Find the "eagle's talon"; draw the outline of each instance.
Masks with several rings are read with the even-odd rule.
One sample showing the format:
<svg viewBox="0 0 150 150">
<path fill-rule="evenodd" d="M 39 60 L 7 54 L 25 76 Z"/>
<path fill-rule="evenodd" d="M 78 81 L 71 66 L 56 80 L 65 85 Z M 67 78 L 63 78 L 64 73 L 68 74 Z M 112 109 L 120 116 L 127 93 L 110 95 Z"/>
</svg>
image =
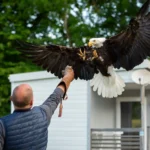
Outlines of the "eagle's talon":
<svg viewBox="0 0 150 150">
<path fill-rule="evenodd" d="M 93 57 L 97 58 L 98 56 L 98 55 L 96 50 L 93 50 Z"/>
<path fill-rule="evenodd" d="M 95 60 L 93 59 L 98 58 L 98 55 L 96 50 L 93 50 L 93 55 L 92 60 Z"/>
<path fill-rule="evenodd" d="M 83 53 L 81 49 L 80 49 L 78 54 L 84 61 L 86 58 L 86 53 L 84 49 Z"/>
</svg>

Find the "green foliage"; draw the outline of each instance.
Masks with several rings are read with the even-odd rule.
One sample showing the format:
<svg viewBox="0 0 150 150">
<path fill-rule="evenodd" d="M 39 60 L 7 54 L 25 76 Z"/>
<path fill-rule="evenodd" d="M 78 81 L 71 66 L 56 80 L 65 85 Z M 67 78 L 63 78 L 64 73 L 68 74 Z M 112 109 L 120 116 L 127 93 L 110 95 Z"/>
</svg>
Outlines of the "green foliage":
<svg viewBox="0 0 150 150">
<path fill-rule="evenodd" d="M 9 101 L 10 91 L 10 84 L 8 78 L 9 75 L 14 73 L 34 71 L 40 69 L 32 64 L 22 57 L 16 49 L 17 45 L 15 41 L 17 39 L 21 40 L 28 41 L 40 44 L 46 44 L 50 43 L 66 45 L 71 46 L 80 46 L 84 44 L 92 37 L 108 36 L 113 35 L 121 30 L 126 26 L 130 16 L 135 16 L 137 11 L 136 0 L 122 0 L 118 1 L 114 0 L 65 0 L 23 0 L 19 1 L 11 0 L 6 1 L 1 1 L 0 4 L 0 79 L 0 116 L 7 115 L 10 111 Z"/>
</svg>

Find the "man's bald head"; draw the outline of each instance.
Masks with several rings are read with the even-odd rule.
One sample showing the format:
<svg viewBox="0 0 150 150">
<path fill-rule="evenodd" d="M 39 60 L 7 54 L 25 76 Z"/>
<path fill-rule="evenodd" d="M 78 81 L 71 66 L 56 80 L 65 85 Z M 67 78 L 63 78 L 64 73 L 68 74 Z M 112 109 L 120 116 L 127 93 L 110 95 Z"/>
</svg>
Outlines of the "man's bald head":
<svg viewBox="0 0 150 150">
<path fill-rule="evenodd" d="M 33 92 L 31 86 L 27 84 L 22 84 L 18 86 L 13 90 L 13 93 L 11 97 L 11 99 L 15 107 L 20 108 L 32 107 L 33 99 Z"/>
</svg>

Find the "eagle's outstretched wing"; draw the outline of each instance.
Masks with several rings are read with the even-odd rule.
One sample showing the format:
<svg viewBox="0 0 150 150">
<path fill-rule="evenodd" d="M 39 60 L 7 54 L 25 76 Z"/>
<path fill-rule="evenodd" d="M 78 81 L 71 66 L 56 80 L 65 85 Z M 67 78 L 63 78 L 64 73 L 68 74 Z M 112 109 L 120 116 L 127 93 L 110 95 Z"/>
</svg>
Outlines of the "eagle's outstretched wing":
<svg viewBox="0 0 150 150">
<path fill-rule="evenodd" d="M 29 43 L 20 41 L 16 41 L 19 43 L 19 47 L 17 49 L 22 52 L 22 54 L 31 60 L 32 60 L 32 62 L 39 66 L 43 67 L 42 68 L 47 70 L 47 71 L 52 73 L 60 78 L 64 75 L 62 75 L 62 70 L 64 70 L 67 65 L 69 65 L 73 67 L 75 75 L 75 79 L 79 78 L 81 79 L 88 80 L 92 79 L 97 70 L 95 66 L 91 60 L 92 52 L 90 48 L 85 46 L 78 48 L 74 48 L 63 46 L 58 45 L 54 45 L 50 44 L 46 46 L 42 46 Z M 84 55 L 87 55 L 85 61 L 84 59 Z"/>
<path fill-rule="evenodd" d="M 148 56 L 150 56 L 150 12 L 148 12 L 148 11 L 150 7 L 150 0 L 147 0 L 143 6 L 141 8 L 134 19 L 131 19 L 129 24 L 126 30 L 123 31 L 119 34 L 112 37 L 107 40 L 106 40 L 104 44 L 107 48 L 106 48 L 113 58 L 114 67 L 118 68 L 119 69 L 121 67 L 125 68 L 126 70 L 130 70 L 134 68 L 136 66 L 143 62 L 144 59 Z"/>
</svg>

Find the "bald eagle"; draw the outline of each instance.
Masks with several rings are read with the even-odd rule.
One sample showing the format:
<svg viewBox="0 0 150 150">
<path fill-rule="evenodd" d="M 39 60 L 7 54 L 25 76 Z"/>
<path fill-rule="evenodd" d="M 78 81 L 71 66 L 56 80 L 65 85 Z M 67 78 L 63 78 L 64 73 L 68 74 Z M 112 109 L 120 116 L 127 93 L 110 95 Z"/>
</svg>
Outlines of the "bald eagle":
<svg viewBox="0 0 150 150">
<path fill-rule="evenodd" d="M 150 14 L 149 10 L 150 0 L 147 0 L 141 8 L 137 14 L 135 18 L 131 19 L 127 28 L 120 33 L 107 39 L 103 38 L 92 38 L 89 42 L 89 46 L 73 47 L 69 47 L 58 45 L 48 44 L 50 45 L 36 45 L 31 43 L 23 42 L 19 41 L 19 45 L 18 49 L 28 58 L 32 60 L 32 62 L 42 67 L 60 78 L 62 77 L 62 70 L 64 70 L 67 65 L 72 66 L 74 70 L 75 75 L 75 79 L 92 80 L 91 85 L 95 91 L 97 90 L 99 95 L 101 95 L 104 97 L 110 97 L 108 98 L 116 97 L 122 93 L 125 85 L 123 80 L 114 72 L 113 67 L 118 69 L 122 67 L 128 71 L 132 69 L 136 66 L 143 62 L 143 60 L 150 56 Z"/>
</svg>

